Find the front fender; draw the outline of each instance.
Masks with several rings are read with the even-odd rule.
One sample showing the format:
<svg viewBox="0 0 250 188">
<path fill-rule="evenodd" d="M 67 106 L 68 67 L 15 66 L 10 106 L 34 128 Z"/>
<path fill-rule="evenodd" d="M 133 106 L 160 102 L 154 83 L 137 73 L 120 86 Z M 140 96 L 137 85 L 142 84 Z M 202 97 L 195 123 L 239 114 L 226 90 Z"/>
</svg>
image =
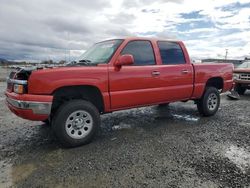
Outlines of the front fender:
<svg viewBox="0 0 250 188">
<path fill-rule="evenodd" d="M 28 92 L 32 94 L 52 94 L 56 89 L 67 86 L 72 86 L 89 85 L 97 87 L 101 92 L 107 92 L 108 90 L 108 77 L 107 68 L 105 67 L 71 67 L 69 68 L 65 67 L 63 68 L 59 68 L 43 70 L 34 71 L 30 76 L 28 82 Z"/>
</svg>

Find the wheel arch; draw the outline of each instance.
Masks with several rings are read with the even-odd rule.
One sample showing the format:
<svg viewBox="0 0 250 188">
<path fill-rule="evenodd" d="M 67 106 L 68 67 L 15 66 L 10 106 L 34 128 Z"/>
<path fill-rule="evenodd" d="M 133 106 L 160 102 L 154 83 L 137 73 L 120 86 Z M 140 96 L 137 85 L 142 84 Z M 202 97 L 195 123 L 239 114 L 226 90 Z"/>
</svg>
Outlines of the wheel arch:
<svg viewBox="0 0 250 188">
<path fill-rule="evenodd" d="M 52 113 L 56 111 L 56 109 L 66 101 L 68 101 L 74 99 L 81 99 L 86 100 L 90 102 L 94 105 L 95 105 L 98 110 L 100 113 L 104 112 L 104 102 L 102 94 L 99 88 L 95 86 L 91 85 L 77 85 L 73 86 L 66 86 L 60 87 L 53 91 L 52 95 L 53 95 L 52 109 Z"/>
<path fill-rule="evenodd" d="M 207 80 L 205 88 L 210 87 L 214 87 L 218 89 L 218 90 L 222 90 L 224 86 L 223 78 L 221 77 L 214 77 L 210 78 Z"/>
</svg>

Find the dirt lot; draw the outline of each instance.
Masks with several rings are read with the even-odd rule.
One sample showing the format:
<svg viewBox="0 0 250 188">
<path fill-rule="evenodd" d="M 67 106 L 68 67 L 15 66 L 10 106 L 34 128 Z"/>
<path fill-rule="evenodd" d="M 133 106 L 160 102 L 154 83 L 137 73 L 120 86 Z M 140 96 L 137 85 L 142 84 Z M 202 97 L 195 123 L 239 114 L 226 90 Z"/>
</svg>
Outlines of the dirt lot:
<svg viewBox="0 0 250 188">
<path fill-rule="evenodd" d="M 4 94 L 5 84 L 0 81 L 0 187 L 107 187 L 211 187 L 250 187 L 250 91 L 238 101 L 229 101 L 223 94 L 221 107 L 215 116 L 208 118 L 200 117 L 193 102 L 183 103 L 172 103 L 169 107 L 161 108 L 156 106 L 113 113 L 102 116 L 102 124 L 101 131 L 94 141 L 88 145 L 72 149 L 63 149 L 55 138 L 49 127 L 40 122 L 34 122 L 23 120 L 10 113 L 4 104 Z"/>
<path fill-rule="evenodd" d="M 10 71 L 10 69 L 5 68 L 2 66 L 0 66 L 0 83 L 1 81 L 5 81 L 5 80 L 8 75 Z"/>
</svg>

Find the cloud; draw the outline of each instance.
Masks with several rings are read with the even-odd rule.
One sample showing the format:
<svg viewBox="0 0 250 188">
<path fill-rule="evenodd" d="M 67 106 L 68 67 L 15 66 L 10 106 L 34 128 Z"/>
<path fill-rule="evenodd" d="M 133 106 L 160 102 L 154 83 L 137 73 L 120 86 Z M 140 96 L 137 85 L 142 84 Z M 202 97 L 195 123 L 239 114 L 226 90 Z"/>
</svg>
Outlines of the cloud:
<svg viewBox="0 0 250 188">
<path fill-rule="evenodd" d="M 88 1 L 76 0 L 72 1 L 64 0 L 45 0 L 41 1 L 31 0 L 22 1 L 18 0 L 1 0 L 0 13 L 0 57 L 11 59 L 20 59 L 41 60 L 51 58 L 58 60 L 68 58 L 69 50 L 72 57 L 80 53 L 94 43 L 103 40 L 112 38 L 137 35 L 142 36 L 166 38 L 178 38 L 186 43 L 191 56 L 199 58 L 214 57 L 218 57 L 218 54 L 224 54 L 225 48 L 229 48 L 229 58 L 243 57 L 249 55 L 250 21 L 249 13 L 250 11 L 250 0 L 217 0 L 202 1 L 192 0 L 126 0 L 122 1 L 110 0 L 96 0 Z"/>
<path fill-rule="evenodd" d="M 151 6 L 150 5 L 155 3 L 157 1 L 153 0 L 124 0 L 123 3 L 123 7 L 130 8 L 136 7 L 136 8 L 147 5 L 147 6 Z M 180 3 L 184 1 L 182 0 L 158 0 L 157 3 L 163 4 L 171 2 L 174 3 Z"/>
<path fill-rule="evenodd" d="M 110 15 L 108 19 L 109 19 L 111 23 L 120 24 L 124 26 L 124 24 L 132 23 L 133 20 L 137 18 L 136 17 L 134 14 L 124 13 L 126 12 L 121 12 L 119 13 L 114 15 Z"/>
<path fill-rule="evenodd" d="M 44 21 L 45 24 L 52 29 L 57 32 L 63 32 L 80 33 L 87 33 L 91 32 L 90 28 L 87 24 L 89 23 L 84 23 L 80 20 L 75 20 L 64 18 L 54 17 L 56 18 L 49 18 Z"/>
</svg>

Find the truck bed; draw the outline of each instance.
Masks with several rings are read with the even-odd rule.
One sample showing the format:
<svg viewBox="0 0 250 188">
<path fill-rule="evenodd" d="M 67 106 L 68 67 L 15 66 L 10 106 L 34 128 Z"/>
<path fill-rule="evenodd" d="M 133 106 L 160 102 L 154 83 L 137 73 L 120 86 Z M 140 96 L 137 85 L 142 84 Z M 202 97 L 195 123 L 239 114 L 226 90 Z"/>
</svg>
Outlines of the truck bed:
<svg viewBox="0 0 250 188">
<path fill-rule="evenodd" d="M 193 98 L 200 98 L 202 94 L 201 90 L 202 91 L 204 91 L 205 85 L 208 79 L 213 78 L 219 77 L 223 78 L 222 82 L 223 86 L 222 92 L 224 91 L 231 90 L 233 85 L 233 78 L 232 74 L 233 68 L 233 64 L 227 63 L 207 63 L 205 64 L 192 64 L 194 68 L 194 90 L 192 99 Z"/>
</svg>

